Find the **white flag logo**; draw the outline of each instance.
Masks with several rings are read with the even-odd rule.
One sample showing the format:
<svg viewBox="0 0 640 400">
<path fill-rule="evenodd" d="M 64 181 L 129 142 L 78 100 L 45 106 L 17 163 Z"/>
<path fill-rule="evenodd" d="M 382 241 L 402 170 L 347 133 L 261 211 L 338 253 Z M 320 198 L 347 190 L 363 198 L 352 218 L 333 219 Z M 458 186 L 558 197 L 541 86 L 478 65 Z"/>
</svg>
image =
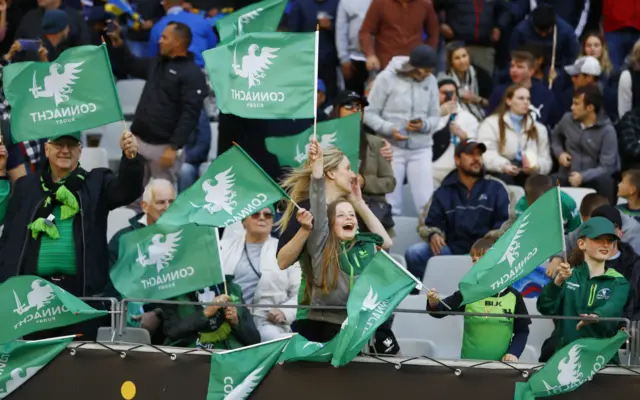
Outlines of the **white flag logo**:
<svg viewBox="0 0 640 400">
<path fill-rule="evenodd" d="M 72 86 L 77 83 L 78 78 L 77 74 L 82 71 L 79 67 L 83 65 L 84 61 L 79 63 L 68 63 L 63 66 L 58 63 L 51 64 L 49 71 L 49 75 L 44 77 L 43 82 L 44 89 L 37 84 L 37 78 L 35 70 L 33 76 L 32 88 L 29 90 L 35 99 L 40 98 L 48 98 L 53 97 L 56 107 L 61 103 L 69 100 L 69 94 L 73 92 Z M 64 72 L 60 73 L 62 67 Z"/>
<path fill-rule="evenodd" d="M 232 215 L 234 207 L 238 204 L 233 200 L 236 196 L 236 192 L 232 191 L 232 189 L 235 183 L 234 175 L 232 172 L 232 167 L 231 167 L 225 171 L 215 175 L 216 185 L 211 185 L 211 179 L 205 180 L 202 184 L 202 189 L 206 194 L 204 199 L 207 204 L 201 205 L 197 205 L 192 202 L 190 202 L 193 207 L 198 208 L 205 208 L 211 215 L 222 210 L 223 210 Z"/>
<path fill-rule="evenodd" d="M 262 79 L 266 77 L 265 71 L 272 65 L 271 59 L 278 58 L 274 53 L 280 48 L 263 47 L 260 51 L 260 47 L 256 44 L 251 44 L 248 49 L 248 54 L 242 57 L 242 61 L 241 65 L 238 65 L 236 59 L 236 53 L 237 45 L 234 49 L 233 62 L 233 68 L 236 75 L 248 79 L 249 88 L 260 85 Z"/>
<path fill-rule="evenodd" d="M 154 235 L 152 239 L 152 243 L 148 248 L 148 257 L 145 256 L 138 243 L 138 257 L 136 261 L 142 266 L 151 266 L 155 265 L 158 273 L 169 266 L 170 261 L 174 259 L 174 255 L 178 248 L 178 243 L 181 239 L 182 230 L 174 233 L 170 233 L 165 235 L 159 234 Z"/>
<path fill-rule="evenodd" d="M 32 282 L 32 289 L 27 295 L 27 305 L 23 304 L 15 290 L 13 291 L 16 303 L 16 308 L 14 312 L 21 315 L 33 308 L 38 310 L 47 305 L 53 300 L 55 299 L 55 295 L 51 286 L 43 280 L 37 279 Z M 46 283 L 43 285 L 40 283 Z"/>
</svg>

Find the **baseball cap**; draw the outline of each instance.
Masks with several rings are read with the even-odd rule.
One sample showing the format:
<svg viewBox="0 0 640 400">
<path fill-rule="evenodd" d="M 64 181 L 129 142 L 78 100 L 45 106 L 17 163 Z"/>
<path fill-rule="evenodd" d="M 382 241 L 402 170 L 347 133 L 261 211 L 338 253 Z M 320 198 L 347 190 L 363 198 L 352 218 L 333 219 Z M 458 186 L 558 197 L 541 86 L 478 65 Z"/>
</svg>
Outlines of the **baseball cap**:
<svg viewBox="0 0 640 400">
<path fill-rule="evenodd" d="M 620 240 L 616 233 L 614 225 L 611 221 L 603 217 L 598 216 L 591 218 L 580 226 L 578 232 L 578 237 L 582 238 L 586 237 L 591 239 L 595 239 L 601 236 L 605 235 L 614 237 L 616 240 Z"/>
<path fill-rule="evenodd" d="M 599 61 L 595 57 L 591 56 L 584 56 L 579 58 L 575 61 L 573 65 L 565 66 L 564 69 L 570 76 L 574 76 L 580 74 L 584 74 L 594 76 L 600 76 L 602 71 Z"/>
<path fill-rule="evenodd" d="M 622 224 L 622 220 L 620 212 L 616 207 L 609 205 L 603 205 L 598 207 L 591 213 L 591 217 L 602 217 L 608 220 L 613 223 L 615 227 L 621 228 Z"/>
<path fill-rule="evenodd" d="M 56 34 L 62 32 L 69 24 L 69 18 L 68 14 L 64 11 L 57 9 L 47 10 L 44 14 L 42 21 L 42 30 L 44 34 Z"/>
<path fill-rule="evenodd" d="M 411 52 L 409 56 L 409 60 L 404 64 L 401 70 L 406 71 L 413 69 L 420 68 L 436 68 L 438 63 L 438 57 L 436 52 L 429 46 L 425 44 L 422 44 L 415 47 Z"/>
<path fill-rule="evenodd" d="M 468 139 L 461 142 L 456 146 L 455 151 L 455 156 L 459 156 L 463 153 L 467 154 L 471 154 L 476 148 L 480 149 L 483 154 L 487 149 L 485 144 L 474 139 Z"/>
<path fill-rule="evenodd" d="M 356 101 L 361 103 L 365 107 L 369 105 L 369 103 L 366 97 L 361 95 L 354 91 L 348 90 L 344 90 L 339 92 L 335 98 L 333 103 L 334 107 L 339 107 L 352 102 Z"/>
<path fill-rule="evenodd" d="M 71 138 L 79 142 L 81 141 L 81 133 L 79 130 L 78 132 L 74 132 L 49 138 L 50 143 L 51 142 L 64 138 Z"/>
</svg>

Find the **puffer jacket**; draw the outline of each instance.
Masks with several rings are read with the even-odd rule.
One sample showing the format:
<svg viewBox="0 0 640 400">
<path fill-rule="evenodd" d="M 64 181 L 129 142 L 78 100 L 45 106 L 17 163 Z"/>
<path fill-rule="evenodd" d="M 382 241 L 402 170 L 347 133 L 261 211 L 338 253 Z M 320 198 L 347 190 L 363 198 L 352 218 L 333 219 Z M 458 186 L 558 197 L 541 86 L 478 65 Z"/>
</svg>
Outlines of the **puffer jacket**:
<svg viewBox="0 0 640 400">
<path fill-rule="evenodd" d="M 502 31 L 509 26 L 510 18 L 510 14 L 505 1 L 479 0 L 436 0 L 434 6 L 437 12 L 444 11 L 446 16 L 444 22 L 450 26 L 454 33 L 454 39 L 463 41 L 468 45 L 488 45 L 493 46 L 491 39 L 491 33 L 493 28 L 498 28 Z"/>
<path fill-rule="evenodd" d="M 398 71 L 408 60 L 408 56 L 398 56 L 393 58 L 389 64 L 375 79 L 369 97 L 369 106 L 366 107 L 364 120 L 365 124 L 378 134 L 386 137 L 394 146 L 406 149 L 413 150 L 432 147 L 433 143 L 432 135 L 435 131 L 440 120 L 439 93 L 436 77 L 431 75 L 421 82 L 399 75 Z M 422 119 L 422 130 L 418 132 L 410 132 L 405 130 L 406 125 L 410 120 L 418 118 Z M 396 141 L 392 137 L 393 129 L 398 129 L 403 135 L 408 136 L 407 140 Z"/>
</svg>

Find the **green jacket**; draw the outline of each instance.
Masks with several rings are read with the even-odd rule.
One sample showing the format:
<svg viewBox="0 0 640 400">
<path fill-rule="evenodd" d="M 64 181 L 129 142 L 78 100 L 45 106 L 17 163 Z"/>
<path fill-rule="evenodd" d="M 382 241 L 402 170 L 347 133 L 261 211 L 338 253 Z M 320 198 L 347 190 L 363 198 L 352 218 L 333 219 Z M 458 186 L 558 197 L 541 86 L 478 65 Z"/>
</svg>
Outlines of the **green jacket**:
<svg viewBox="0 0 640 400">
<path fill-rule="evenodd" d="M 197 347 L 199 340 L 205 335 L 224 330 L 224 310 L 220 309 L 216 315 L 209 319 L 204 315 L 204 308 L 200 305 L 175 305 L 161 304 L 164 333 L 167 339 L 166 345 L 182 347 Z M 260 335 L 256 328 L 249 310 L 243 307 L 237 307 L 239 324 L 232 328 L 228 334 L 221 334 L 224 338 L 214 343 L 209 343 L 203 347 L 209 349 L 223 349 L 230 350 L 260 343 Z M 233 276 L 226 276 L 229 295 L 237 297 L 236 304 L 245 304 L 240 287 L 232 282 Z M 171 299 L 179 301 L 198 301 L 196 293 L 192 293 Z M 217 293 L 224 293 L 224 285 L 220 284 L 212 289 Z"/>
<path fill-rule="evenodd" d="M 0 179 L 0 225 L 4 225 L 4 220 L 8 205 L 10 197 L 11 187 L 8 177 L 5 179 Z"/>
<path fill-rule="evenodd" d="M 560 197 L 565 234 L 573 231 L 579 227 L 582 223 L 578 207 L 572 197 L 561 190 Z M 515 206 L 515 213 L 518 218 L 523 213 L 528 209 L 528 204 L 525 196 L 522 196 L 517 202 Z"/>
<path fill-rule="evenodd" d="M 620 274 L 612 269 L 607 269 L 604 275 L 591 278 L 587 264 L 583 263 L 573 268 L 572 275 L 560 287 L 553 282 L 546 285 L 539 296 L 537 303 L 538 310 L 542 315 L 557 316 L 579 316 L 583 314 L 594 314 L 600 317 L 608 317 L 619 318 L 623 316 L 625 304 L 629 295 L 630 287 L 628 281 Z M 579 338 L 609 338 L 615 335 L 619 329 L 621 322 L 601 322 L 585 325 L 580 330 L 576 330 L 577 320 L 558 320 L 556 332 L 558 349 Z"/>
</svg>

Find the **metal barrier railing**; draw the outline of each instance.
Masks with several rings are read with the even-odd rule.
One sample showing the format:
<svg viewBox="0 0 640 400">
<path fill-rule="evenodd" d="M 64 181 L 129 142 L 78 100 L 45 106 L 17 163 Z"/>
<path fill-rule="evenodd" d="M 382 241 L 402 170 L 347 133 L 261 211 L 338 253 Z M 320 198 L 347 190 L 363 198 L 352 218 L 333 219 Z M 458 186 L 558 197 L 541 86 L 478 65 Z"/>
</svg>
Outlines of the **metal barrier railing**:
<svg viewBox="0 0 640 400">
<path fill-rule="evenodd" d="M 118 320 L 117 320 L 116 316 L 120 311 L 120 304 L 116 298 L 110 297 L 79 297 L 79 299 L 87 303 L 96 302 L 110 302 L 110 308 L 111 326 L 114 331 L 118 324 Z"/>
<path fill-rule="evenodd" d="M 586 320 L 592 320 L 600 322 L 620 322 L 624 324 L 624 328 L 631 336 L 627 341 L 623 359 L 626 365 L 640 365 L 640 321 L 632 321 L 627 318 L 564 316 L 527 315 L 503 313 L 499 314 L 491 313 L 479 313 L 448 311 L 434 311 L 397 308 L 394 313 L 424 314 L 468 317 L 471 316 L 493 318 L 522 318 L 546 320 L 573 320 L 577 321 Z M 120 316 L 118 326 L 111 326 L 115 333 L 117 328 L 118 335 L 122 335 L 126 326 L 127 304 L 131 302 L 174 305 L 203 305 L 207 306 L 211 305 L 223 307 L 227 306 L 249 308 L 306 309 L 338 310 L 346 311 L 346 306 L 323 306 L 268 304 L 242 304 L 187 301 L 138 299 L 133 298 L 131 299 L 123 299 L 120 304 L 119 310 Z"/>
</svg>

